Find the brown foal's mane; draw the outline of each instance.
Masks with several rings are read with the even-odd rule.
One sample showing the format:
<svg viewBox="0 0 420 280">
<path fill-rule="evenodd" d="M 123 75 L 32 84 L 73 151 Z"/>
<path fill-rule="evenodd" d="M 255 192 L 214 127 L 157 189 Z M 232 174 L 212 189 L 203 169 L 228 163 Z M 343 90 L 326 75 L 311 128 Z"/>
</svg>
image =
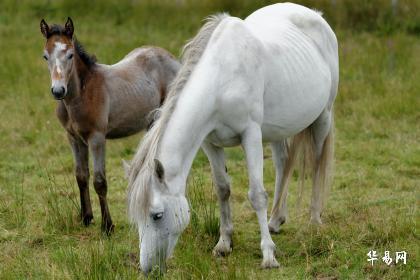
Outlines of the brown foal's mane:
<svg viewBox="0 0 420 280">
<path fill-rule="evenodd" d="M 96 56 L 88 53 L 77 39 L 75 36 L 73 36 L 72 41 L 75 49 L 78 55 L 86 66 L 89 69 L 95 65 L 97 61 Z M 68 37 L 67 33 L 66 32 L 65 27 L 62 26 L 57 24 L 54 24 L 49 27 L 48 36 L 47 40 L 48 39 L 53 36 L 55 35 Z"/>
</svg>

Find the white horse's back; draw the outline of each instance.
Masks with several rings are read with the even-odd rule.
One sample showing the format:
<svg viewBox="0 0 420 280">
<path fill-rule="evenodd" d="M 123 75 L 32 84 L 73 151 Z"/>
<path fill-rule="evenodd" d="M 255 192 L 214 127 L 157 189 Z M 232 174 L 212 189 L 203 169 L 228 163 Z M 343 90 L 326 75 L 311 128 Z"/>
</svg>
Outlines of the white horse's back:
<svg viewBox="0 0 420 280">
<path fill-rule="evenodd" d="M 263 41 L 268 42 L 272 40 L 278 42 L 278 37 L 273 34 L 278 34 L 287 33 L 291 23 L 292 24 L 308 37 L 309 37 L 318 49 L 322 56 L 332 64 L 337 62 L 337 39 L 332 29 L 322 16 L 322 13 L 293 3 L 282 3 L 272 5 L 259 9 L 245 19 L 246 24 L 252 29 L 257 29 L 257 33 L 255 35 Z"/>
</svg>

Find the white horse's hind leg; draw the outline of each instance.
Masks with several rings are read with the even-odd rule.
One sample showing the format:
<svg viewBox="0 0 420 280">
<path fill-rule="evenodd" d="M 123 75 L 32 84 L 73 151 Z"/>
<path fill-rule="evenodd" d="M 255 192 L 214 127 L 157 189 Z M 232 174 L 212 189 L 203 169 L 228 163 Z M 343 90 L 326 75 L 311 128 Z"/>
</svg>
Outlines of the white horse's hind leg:
<svg viewBox="0 0 420 280">
<path fill-rule="evenodd" d="M 267 194 L 263 186 L 263 152 L 261 128 L 257 123 L 252 123 L 242 136 L 242 145 L 246 155 L 249 177 L 249 191 L 248 196 L 253 208 L 255 209 L 259 221 L 261 236 L 261 248 L 263 256 L 263 260 L 261 266 L 264 268 L 269 268 L 280 267 L 275 257 L 275 245 L 271 237 L 268 226 L 267 217 Z"/>
<path fill-rule="evenodd" d="M 324 182 L 322 177 L 326 175 L 321 173 L 324 172 L 320 163 L 323 153 L 328 152 L 323 149 L 327 149 L 326 145 L 325 145 L 327 137 L 331 131 L 332 127 L 332 111 L 325 109 L 323 112 L 313 124 L 311 128 L 312 130 L 314 142 L 315 164 L 315 168 L 314 172 L 312 193 L 311 206 L 311 223 L 316 224 L 322 224 L 321 215 L 324 191 Z"/>
<path fill-rule="evenodd" d="M 275 167 L 276 173 L 275 190 L 271 215 L 270 219 L 268 224 L 270 232 L 274 233 L 278 233 L 281 225 L 286 222 L 287 214 L 287 191 L 284 195 L 282 201 L 279 201 L 281 193 L 285 185 L 285 182 L 283 182 L 283 175 L 284 167 L 287 157 L 287 144 L 285 140 L 280 142 L 272 143 L 272 149 L 273 159 Z M 278 205 L 276 204 L 281 203 Z"/>
<path fill-rule="evenodd" d="M 212 172 L 220 207 L 220 237 L 218 242 L 213 251 L 214 256 L 227 256 L 232 250 L 232 237 L 233 229 L 230 206 L 229 204 L 230 190 L 230 181 L 226 170 L 225 163 L 224 152 L 223 148 L 217 147 L 207 142 L 203 142 L 202 147 L 208 158 L 211 166 Z"/>
</svg>

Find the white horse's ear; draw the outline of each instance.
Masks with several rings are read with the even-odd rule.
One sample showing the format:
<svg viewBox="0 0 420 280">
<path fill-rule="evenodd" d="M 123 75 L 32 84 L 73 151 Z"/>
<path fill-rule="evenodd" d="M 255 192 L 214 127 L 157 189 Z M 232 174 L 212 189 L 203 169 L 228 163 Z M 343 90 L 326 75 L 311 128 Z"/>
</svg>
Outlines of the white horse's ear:
<svg viewBox="0 0 420 280">
<path fill-rule="evenodd" d="M 164 181 L 164 169 L 162 164 L 158 159 L 154 159 L 155 165 L 155 174 L 161 183 L 162 182 Z"/>
<path fill-rule="evenodd" d="M 123 159 L 122 158 L 122 163 L 125 175 L 126 180 L 127 179 L 129 178 L 129 174 L 130 172 L 131 166 L 129 162 Z"/>
</svg>

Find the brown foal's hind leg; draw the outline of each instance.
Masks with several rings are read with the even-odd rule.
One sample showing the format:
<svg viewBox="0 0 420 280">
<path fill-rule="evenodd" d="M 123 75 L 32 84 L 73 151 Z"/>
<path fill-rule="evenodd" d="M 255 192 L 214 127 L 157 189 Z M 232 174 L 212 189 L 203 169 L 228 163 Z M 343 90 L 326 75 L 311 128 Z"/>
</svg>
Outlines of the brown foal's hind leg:
<svg viewBox="0 0 420 280">
<path fill-rule="evenodd" d="M 89 140 L 89 147 L 93 158 L 94 178 L 94 186 L 95 190 L 98 195 L 101 209 L 102 219 L 101 226 L 102 230 L 108 234 L 112 232 L 114 227 L 109 210 L 107 200 L 107 184 L 105 170 L 105 145 L 106 143 L 104 134 L 96 132 L 98 133 L 93 133 Z"/>
<path fill-rule="evenodd" d="M 80 193 L 81 211 L 81 218 L 84 224 L 84 225 L 88 226 L 93 218 L 92 210 L 89 191 L 89 173 L 88 150 L 88 146 L 81 141 L 77 139 L 75 139 L 72 135 L 68 134 L 68 138 L 73 152 L 74 157 L 75 169 L 75 174 Z"/>
</svg>

